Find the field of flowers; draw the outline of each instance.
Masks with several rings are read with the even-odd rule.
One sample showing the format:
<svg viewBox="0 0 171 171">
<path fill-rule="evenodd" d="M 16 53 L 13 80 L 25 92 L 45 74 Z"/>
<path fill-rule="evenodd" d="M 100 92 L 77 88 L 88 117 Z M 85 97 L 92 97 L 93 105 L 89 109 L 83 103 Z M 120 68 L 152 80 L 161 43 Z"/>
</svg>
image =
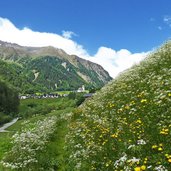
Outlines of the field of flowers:
<svg viewBox="0 0 171 171">
<path fill-rule="evenodd" d="M 68 124 L 70 116 L 71 111 L 75 108 L 76 104 L 75 100 L 64 97 L 66 98 L 50 99 L 30 99 L 22 100 L 20 104 L 20 112 L 19 114 L 21 119 L 19 120 L 13 125 L 6 130 L 10 132 L 5 132 L 0 134 L 0 171 L 22 170 L 22 171 L 51 170 L 64 170 L 67 163 L 65 156 L 65 152 L 64 148 L 65 142 L 65 136 L 68 130 Z"/>
<path fill-rule="evenodd" d="M 171 171 L 171 42 L 166 42 L 161 48 L 150 54 L 144 61 L 119 75 L 116 79 L 112 81 L 99 92 L 90 100 L 85 103 L 73 113 L 69 127 L 69 132 L 66 138 L 66 148 L 68 151 L 68 170 L 81 171 L 92 170 L 101 171 L 142 171 L 146 170 L 167 171 Z"/>
<path fill-rule="evenodd" d="M 49 138 L 53 133 L 54 132 L 57 120 L 57 117 L 53 116 L 52 117 L 48 117 L 41 121 L 42 120 L 36 121 L 38 122 L 32 123 L 24 122 L 23 127 L 25 128 L 20 132 L 18 132 L 13 135 L 12 140 L 13 147 L 10 152 L 7 153 L 7 154 L 1 162 L 1 164 L 5 167 L 3 168 L 18 169 L 22 169 L 27 168 L 32 169 L 33 165 L 35 168 L 35 163 L 37 163 L 38 162 L 37 157 L 37 153 L 41 151 L 45 148 L 47 141 Z"/>
</svg>

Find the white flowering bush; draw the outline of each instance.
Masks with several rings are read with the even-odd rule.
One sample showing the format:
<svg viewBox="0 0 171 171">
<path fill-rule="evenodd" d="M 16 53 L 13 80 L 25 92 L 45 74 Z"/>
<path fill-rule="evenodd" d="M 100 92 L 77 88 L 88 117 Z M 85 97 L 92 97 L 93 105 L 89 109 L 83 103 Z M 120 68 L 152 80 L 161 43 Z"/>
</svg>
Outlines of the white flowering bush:
<svg viewBox="0 0 171 171">
<path fill-rule="evenodd" d="M 48 117 L 43 120 L 38 121 L 35 123 L 31 123 L 25 122 L 23 126 L 23 130 L 14 134 L 12 138 L 12 142 L 13 146 L 10 152 L 7 153 L 7 154 L 1 163 L 4 167 L 4 168 L 8 168 L 12 169 L 21 170 L 25 169 L 26 170 L 33 170 L 32 167 L 33 166 L 38 162 L 37 157 L 37 153 L 43 150 L 44 149 L 49 138 L 53 133 L 55 129 L 57 120 L 57 116 L 51 116 L 53 117 Z"/>
<path fill-rule="evenodd" d="M 136 171 L 150 170 L 167 171 L 171 170 L 171 42 L 168 42 L 156 51 L 152 53 L 143 61 L 139 64 L 124 72 L 106 86 L 90 100 L 88 101 L 74 112 L 72 117 L 68 134 L 66 138 L 68 154 L 69 159 L 68 163 L 70 170 L 86 170 L 109 171 L 113 170 Z"/>
</svg>

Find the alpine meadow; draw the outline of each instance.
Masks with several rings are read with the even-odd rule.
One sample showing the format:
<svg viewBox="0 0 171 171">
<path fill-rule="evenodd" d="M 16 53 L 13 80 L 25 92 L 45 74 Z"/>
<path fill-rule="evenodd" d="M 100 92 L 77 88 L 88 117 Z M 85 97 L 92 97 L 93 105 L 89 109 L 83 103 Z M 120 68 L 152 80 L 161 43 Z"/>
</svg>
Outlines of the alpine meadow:
<svg viewBox="0 0 171 171">
<path fill-rule="evenodd" d="M 170 113 L 171 93 L 171 42 L 166 42 L 161 48 L 150 54 L 144 61 L 121 74 L 116 79 L 112 81 L 99 92 L 90 100 L 74 111 L 71 120 L 67 137 L 69 156 L 69 167 L 72 170 L 131 170 L 139 171 L 148 170 L 171 170 L 171 117 Z"/>
</svg>

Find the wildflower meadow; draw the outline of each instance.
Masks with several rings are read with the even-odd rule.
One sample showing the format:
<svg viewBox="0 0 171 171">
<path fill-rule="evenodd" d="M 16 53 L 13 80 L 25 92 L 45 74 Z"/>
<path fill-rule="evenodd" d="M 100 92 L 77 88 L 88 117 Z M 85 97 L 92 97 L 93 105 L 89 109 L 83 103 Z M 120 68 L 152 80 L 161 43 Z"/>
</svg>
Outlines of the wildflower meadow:
<svg viewBox="0 0 171 171">
<path fill-rule="evenodd" d="M 95 94 L 92 98 L 87 100 L 76 109 L 74 100 L 61 99 L 59 105 L 56 100 L 53 103 L 56 107 L 49 113 L 45 115 L 38 114 L 32 115 L 32 119 L 36 118 L 35 122 L 30 121 L 30 119 L 24 119 L 21 121 L 22 125 L 21 129 L 14 133 L 11 140 L 11 150 L 6 153 L 0 163 L 5 170 L 10 170 L 35 171 L 39 170 L 66 171 L 143 171 L 147 170 L 152 171 L 171 171 L 171 42 L 167 42 L 161 47 L 148 55 L 145 60 L 120 74 L 117 78 L 112 81 Z M 60 105 L 64 106 L 61 109 Z"/>
<path fill-rule="evenodd" d="M 32 123 L 24 122 L 23 127 L 24 125 L 24 129 L 20 132 L 15 133 L 12 137 L 12 142 L 13 146 L 11 150 L 7 154 L 1 162 L 1 164 L 5 167 L 3 168 L 17 169 L 21 169 L 28 168 L 31 170 L 35 170 L 31 167 L 35 167 L 36 163 L 38 162 L 37 157 L 38 152 L 42 151 L 45 148 L 49 138 L 53 133 L 54 132 L 57 120 L 57 117 L 53 116 L 52 117 L 48 117 L 43 120 L 40 120 L 35 123 Z"/>
<path fill-rule="evenodd" d="M 74 111 L 69 127 L 69 131 L 66 137 L 66 148 L 68 151 L 68 170 L 83 171 L 91 170 L 100 171 L 142 171 L 146 170 L 167 171 L 171 171 L 171 42 L 167 42 L 161 47 L 148 55 L 144 61 L 128 70 L 122 73 L 115 79 L 97 93 L 91 100 L 87 100 L 84 104 Z"/>
</svg>

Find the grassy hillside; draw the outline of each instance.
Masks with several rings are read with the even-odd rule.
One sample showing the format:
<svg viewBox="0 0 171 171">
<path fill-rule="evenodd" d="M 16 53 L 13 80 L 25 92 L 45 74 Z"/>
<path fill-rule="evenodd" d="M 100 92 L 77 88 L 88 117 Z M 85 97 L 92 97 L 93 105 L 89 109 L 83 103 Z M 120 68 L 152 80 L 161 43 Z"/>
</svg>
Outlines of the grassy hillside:
<svg viewBox="0 0 171 171">
<path fill-rule="evenodd" d="M 106 171 L 117 170 L 115 171 L 123 170 L 132 171 L 155 170 L 162 171 L 171 170 L 171 89 L 171 42 L 168 42 L 157 50 L 149 55 L 144 61 L 128 70 L 123 73 L 105 87 L 90 100 L 75 111 L 72 117 L 70 125 L 70 131 L 67 137 L 66 143 L 67 142 L 69 170 L 101 170 Z"/>
<path fill-rule="evenodd" d="M 36 90 L 40 88 L 40 86 L 35 84 L 36 83 L 32 83 L 32 79 L 31 75 L 33 75 L 33 73 L 28 71 L 24 71 L 27 69 L 21 65 L 15 62 L 9 61 L 5 61 L 0 59 L 0 77 L 7 82 L 14 86 L 14 87 L 18 89 L 18 91 L 23 92 L 29 91 L 30 89 L 32 90 Z M 41 89 L 40 90 L 41 92 Z"/>
</svg>

